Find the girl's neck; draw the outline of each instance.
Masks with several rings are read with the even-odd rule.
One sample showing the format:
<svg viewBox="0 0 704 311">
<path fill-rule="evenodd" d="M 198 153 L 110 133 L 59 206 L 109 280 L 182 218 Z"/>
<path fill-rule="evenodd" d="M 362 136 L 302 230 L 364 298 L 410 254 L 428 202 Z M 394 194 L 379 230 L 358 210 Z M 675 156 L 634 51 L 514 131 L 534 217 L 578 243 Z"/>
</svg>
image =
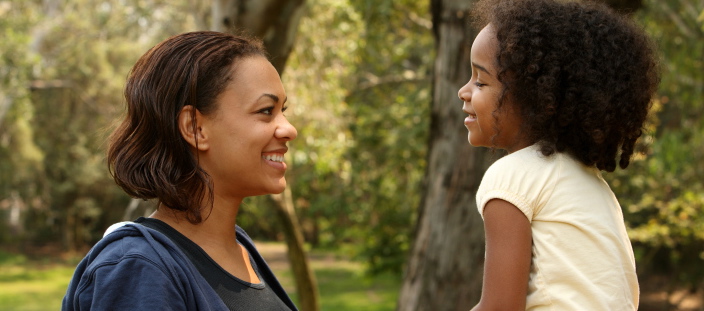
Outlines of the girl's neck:
<svg viewBox="0 0 704 311">
<path fill-rule="evenodd" d="M 530 142 L 525 139 L 521 139 L 523 140 L 518 140 L 513 144 L 511 145 L 504 149 L 510 154 L 530 146 L 534 144 Z"/>
</svg>

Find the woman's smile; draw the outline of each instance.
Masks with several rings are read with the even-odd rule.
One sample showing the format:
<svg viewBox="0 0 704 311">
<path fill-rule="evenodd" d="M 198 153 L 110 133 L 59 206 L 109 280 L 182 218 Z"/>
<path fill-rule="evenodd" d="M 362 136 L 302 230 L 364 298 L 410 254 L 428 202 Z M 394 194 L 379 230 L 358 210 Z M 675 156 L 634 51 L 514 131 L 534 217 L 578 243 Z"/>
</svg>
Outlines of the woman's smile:
<svg viewBox="0 0 704 311">
<path fill-rule="evenodd" d="M 287 167 L 285 162 L 284 161 L 284 154 L 287 150 L 278 150 L 276 151 L 263 153 L 261 157 L 267 164 L 275 168 L 280 170 L 285 171 Z"/>
</svg>

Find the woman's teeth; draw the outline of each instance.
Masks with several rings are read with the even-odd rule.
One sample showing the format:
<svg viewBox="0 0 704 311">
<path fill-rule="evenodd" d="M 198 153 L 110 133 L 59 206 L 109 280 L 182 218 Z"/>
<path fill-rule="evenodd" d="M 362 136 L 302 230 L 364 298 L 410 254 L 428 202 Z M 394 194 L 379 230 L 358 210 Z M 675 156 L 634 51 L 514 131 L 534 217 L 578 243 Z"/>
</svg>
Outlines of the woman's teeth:
<svg viewBox="0 0 704 311">
<path fill-rule="evenodd" d="M 284 162 L 284 156 L 282 155 L 266 155 L 261 157 L 263 158 L 263 159 L 276 162 Z"/>
</svg>

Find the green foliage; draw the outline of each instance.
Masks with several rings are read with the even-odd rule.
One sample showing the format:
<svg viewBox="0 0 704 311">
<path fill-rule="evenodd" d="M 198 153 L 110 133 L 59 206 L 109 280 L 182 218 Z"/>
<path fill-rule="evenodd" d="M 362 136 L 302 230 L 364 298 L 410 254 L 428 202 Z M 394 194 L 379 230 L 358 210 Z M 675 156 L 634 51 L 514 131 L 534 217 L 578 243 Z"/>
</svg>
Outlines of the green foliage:
<svg viewBox="0 0 704 311">
<path fill-rule="evenodd" d="M 34 244 L 54 242 L 61 236 L 64 247 L 71 249 L 94 243 L 107 223 L 117 221 L 129 199 L 110 180 L 104 161 L 104 146 L 107 134 L 117 116 L 122 112 L 122 88 L 129 69 L 139 56 L 155 43 L 189 25 L 185 19 L 176 24 L 165 22 L 186 11 L 183 5 L 171 5 L 166 1 L 78 0 L 67 3 L 47 1 L 0 1 L 0 10 L 3 38 L 0 42 L 3 54 L 0 64 L 0 111 L 7 107 L 7 114 L 0 114 L 0 206 L 21 211 L 21 220 L 13 224 L 13 234 L 2 232 L 0 238 L 11 241 L 30 241 Z"/>
<path fill-rule="evenodd" d="M 330 247 L 349 242 L 357 246 L 356 253 L 367 261 L 371 272 L 391 271 L 400 273 L 409 246 L 416 211 L 420 198 L 420 188 L 425 166 L 430 100 L 430 68 L 433 58 L 433 41 L 428 22 L 420 16 L 428 16 L 426 1 L 391 1 L 353 2 L 328 0 L 310 3 L 308 17 L 301 24 L 295 51 L 291 56 L 283 79 L 292 103 L 291 122 L 299 128 L 299 138 L 293 142 L 293 168 L 289 176 L 298 210 L 309 240 L 315 245 Z"/>
<path fill-rule="evenodd" d="M 360 39 L 359 29 L 363 26 L 359 16 L 345 1 L 329 1 L 309 2 L 308 17 L 301 21 L 296 46 L 289 59 L 286 71 L 282 78 L 289 95 L 291 111 L 290 119 L 299 131 L 298 139 L 292 142 L 292 168 L 288 176 L 301 221 L 308 232 L 307 237 L 314 245 L 327 245 L 339 243 L 348 227 L 354 224 L 348 221 L 349 207 L 343 200 L 353 186 L 350 182 L 351 162 L 344 156 L 355 140 L 348 129 L 349 119 L 344 115 L 349 106 L 345 99 L 347 87 L 353 83 L 352 74 L 358 60 L 355 55 Z"/>
<path fill-rule="evenodd" d="M 4 159 L 0 164 L 0 198 L 5 198 L 11 195 L 28 195 L 27 191 L 22 191 L 36 171 L 41 169 L 41 162 L 44 156 L 37 148 L 33 141 L 33 129 L 30 124 L 33 114 L 33 110 L 29 102 L 29 89 L 31 69 L 36 62 L 36 56 L 27 52 L 26 47 L 30 44 L 31 38 L 28 32 L 30 25 L 36 20 L 19 18 L 22 14 L 30 15 L 34 12 L 28 3 L 10 2 L 0 2 L 0 29 L 3 38 L 0 42 L 0 48 L 3 52 L 0 58 L 0 158 Z"/>
<path fill-rule="evenodd" d="M 3 51 L 0 57 L 0 206 L 2 214 L 8 215 L 28 205 L 20 198 L 36 197 L 40 191 L 34 181 L 35 176 L 43 169 L 44 154 L 34 142 L 34 129 L 32 122 L 34 111 L 29 98 L 32 67 L 37 63 L 38 58 L 36 54 L 26 51 L 32 40 L 28 30 L 37 18 L 25 18 L 25 16 L 33 16 L 35 9 L 32 2 L 0 1 L 0 30 L 3 38 L 0 42 L 0 50 Z M 15 237 L 22 237 L 24 233 L 19 226 L 19 219 L 15 218 L 0 225 L 0 232 L 12 232 Z M 7 245 L 15 243 L 13 237 L 7 234 L 0 234 L 0 242 Z"/>
<path fill-rule="evenodd" d="M 644 141 L 649 144 L 648 156 L 637 159 L 627 170 L 608 177 L 625 210 L 625 216 L 631 228 L 630 234 L 638 255 L 639 271 L 643 273 L 664 273 L 675 276 L 675 281 L 696 284 L 704 277 L 704 192 L 704 133 L 704 18 L 704 8 L 701 2 L 686 0 L 671 0 L 667 1 L 645 0 L 646 7 L 636 16 L 657 43 L 661 57 L 663 75 L 648 133 Z"/>
<path fill-rule="evenodd" d="M 356 1 L 356 7 L 365 18 L 364 41 L 359 53 L 362 63 L 357 72 L 358 85 L 348 96 L 354 121 L 350 126 L 357 142 L 350 151 L 354 172 L 355 198 L 364 198 L 350 203 L 363 213 L 360 222 L 369 225 L 357 227 L 356 235 L 363 237 L 364 251 L 360 254 L 368 259 L 370 272 L 390 271 L 400 273 L 407 253 L 410 248 L 417 208 L 420 204 L 422 180 L 426 164 L 427 137 L 430 117 L 430 74 L 434 56 L 434 43 L 430 27 L 430 21 L 424 18 L 429 15 L 427 3 L 418 1 Z"/>
</svg>

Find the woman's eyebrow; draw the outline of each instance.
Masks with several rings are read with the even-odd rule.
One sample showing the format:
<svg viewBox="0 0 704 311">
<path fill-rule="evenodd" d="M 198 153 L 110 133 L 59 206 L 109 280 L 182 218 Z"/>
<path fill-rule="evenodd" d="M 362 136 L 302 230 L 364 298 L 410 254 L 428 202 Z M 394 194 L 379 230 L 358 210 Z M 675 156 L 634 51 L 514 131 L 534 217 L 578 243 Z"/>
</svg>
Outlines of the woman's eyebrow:
<svg viewBox="0 0 704 311">
<path fill-rule="evenodd" d="M 278 103 L 280 99 L 279 96 L 269 93 L 265 93 L 259 98 L 263 97 L 267 97 L 273 100 L 273 101 Z M 287 98 L 288 97 L 284 98 L 283 103 L 286 103 L 287 99 Z"/>
</svg>

